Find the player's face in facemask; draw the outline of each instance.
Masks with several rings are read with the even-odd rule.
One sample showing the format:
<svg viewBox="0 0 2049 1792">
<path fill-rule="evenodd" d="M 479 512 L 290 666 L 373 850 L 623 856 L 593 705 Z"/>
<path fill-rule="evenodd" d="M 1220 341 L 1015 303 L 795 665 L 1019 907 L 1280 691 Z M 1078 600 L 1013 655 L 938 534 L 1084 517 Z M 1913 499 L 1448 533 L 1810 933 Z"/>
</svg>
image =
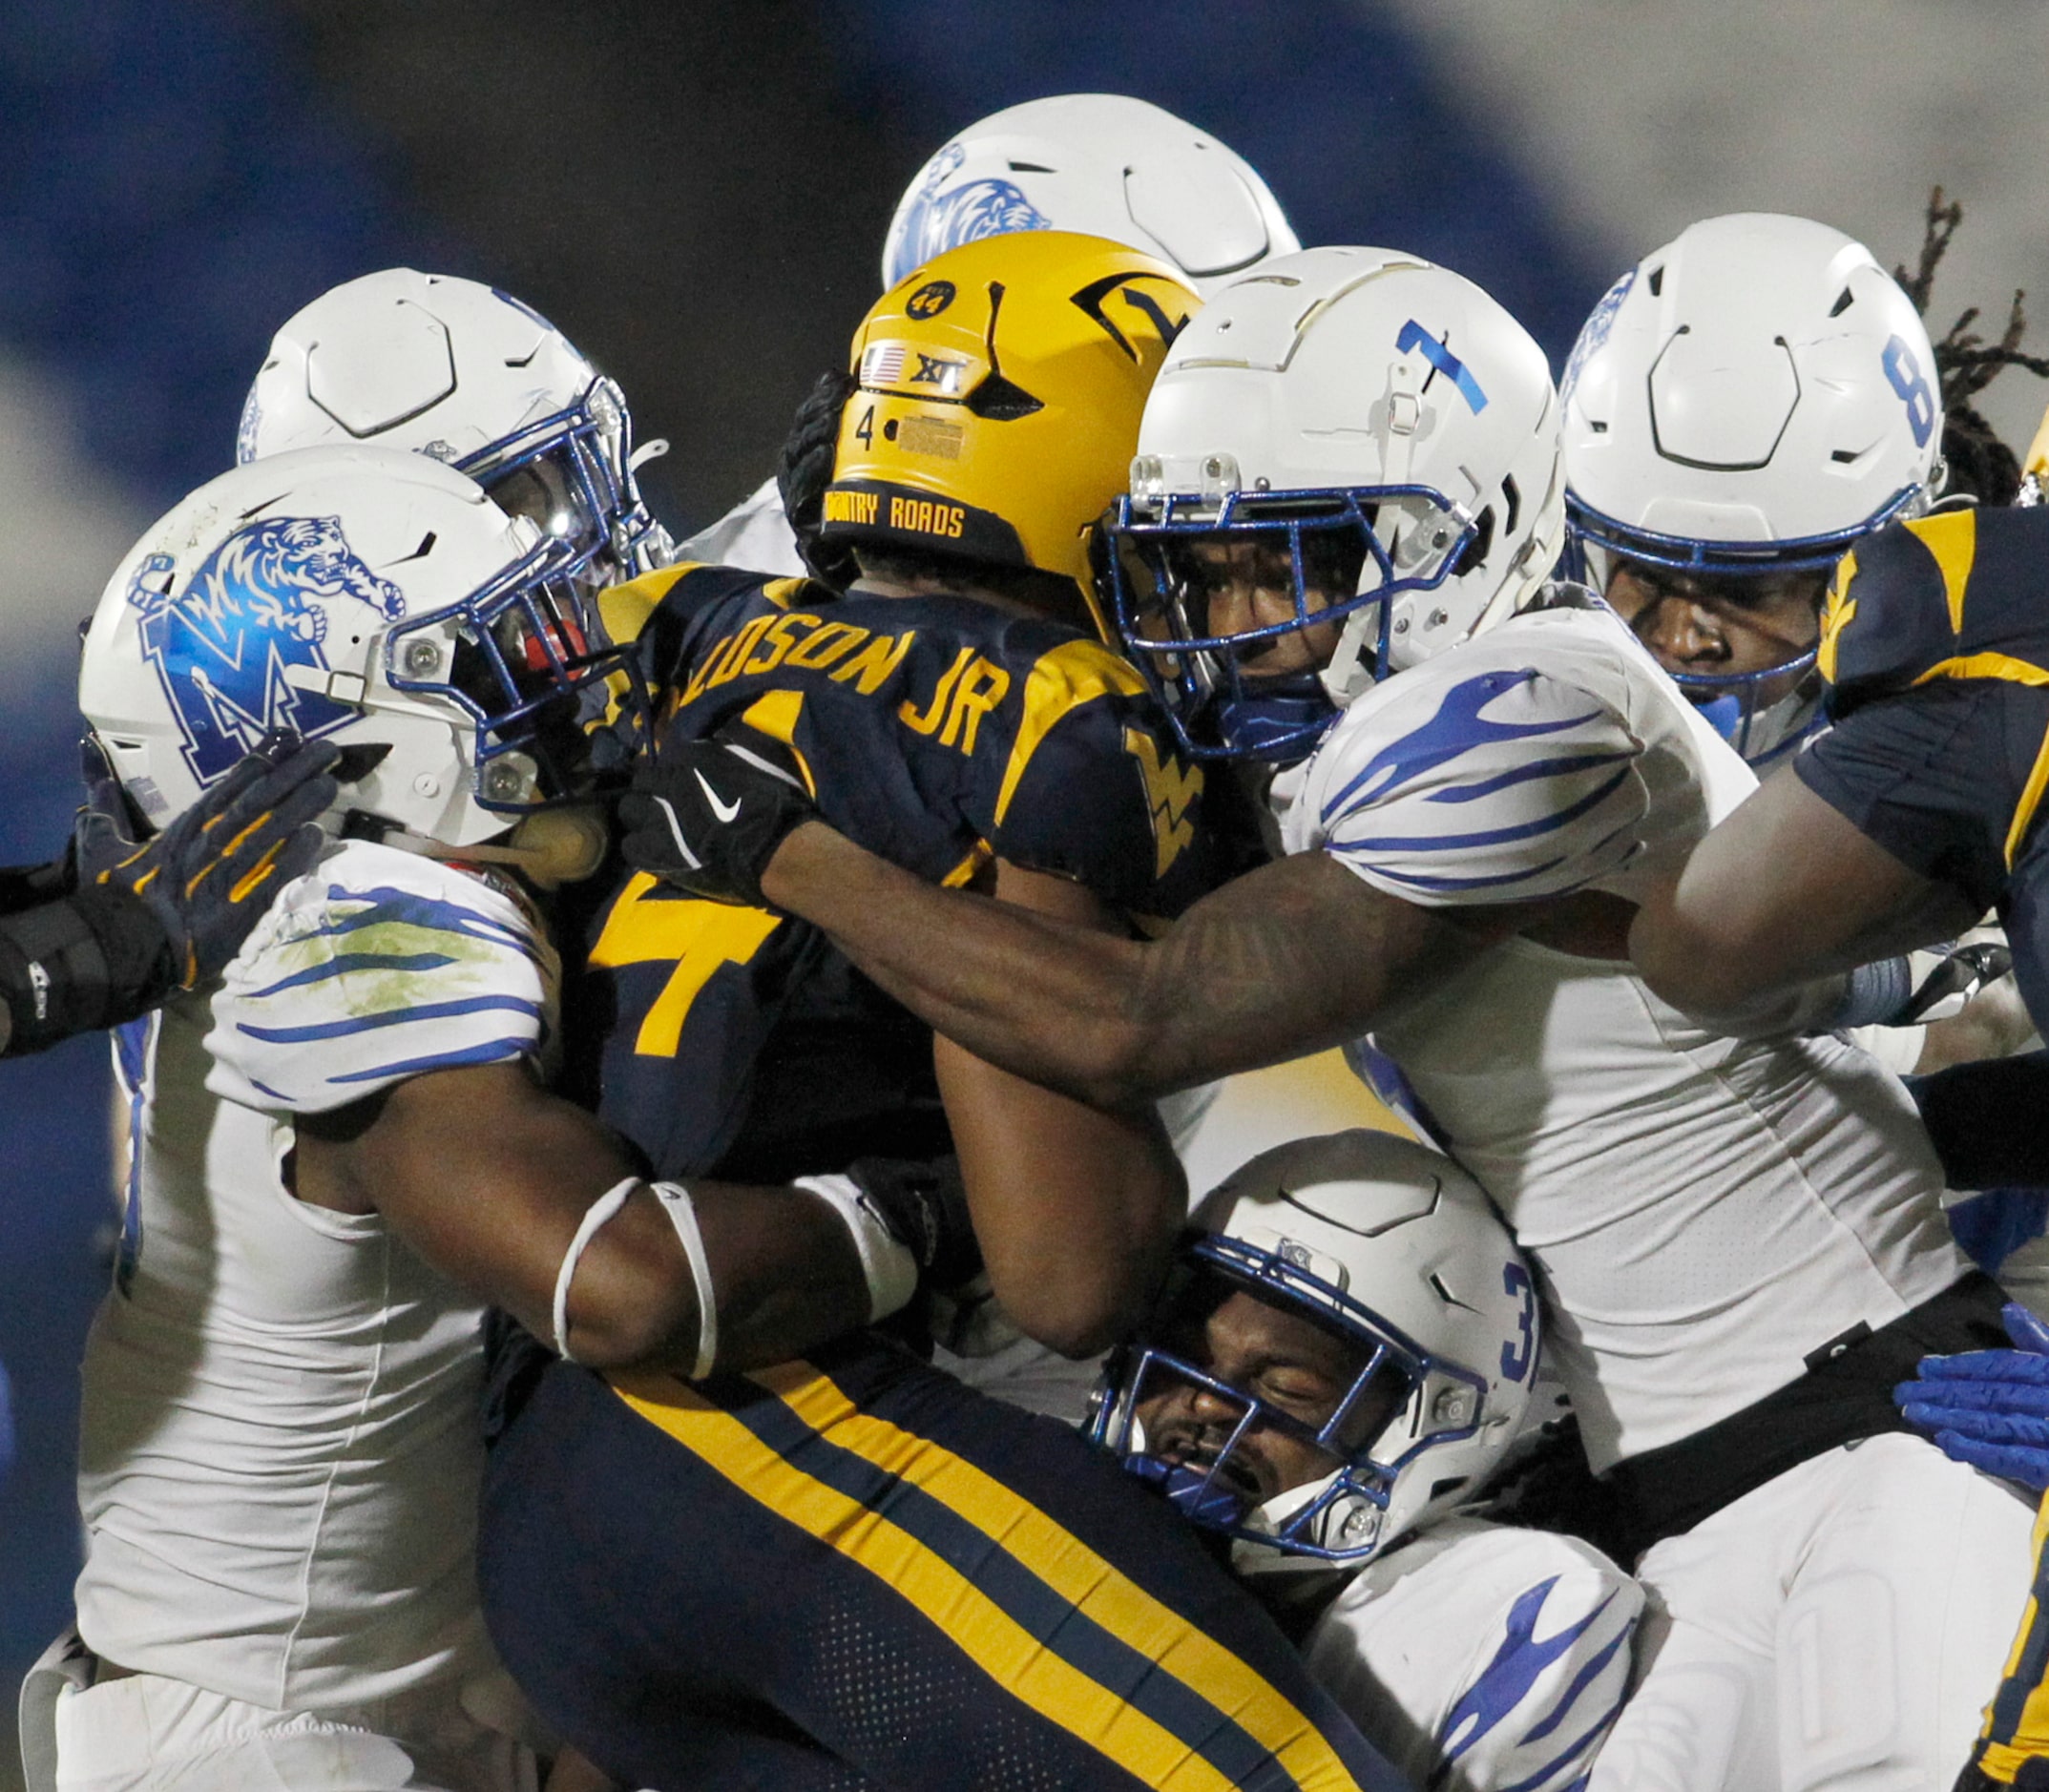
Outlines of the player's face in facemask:
<svg viewBox="0 0 2049 1792">
<path fill-rule="evenodd" d="M 1302 1315 L 1278 1308 L 1241 1289 L 1209 1302 L 1188 1302 L 1158 1341 L 1166 1350 L 1257 1400 L 1293 1425 L 1254 1422 L 1221 1465 L 1219 1475 L 1252 1505 L 1322 1478 L 1343 1466 L 1339 1458 L 1309 1441 L 1332 1417 L 1365 1365 L 1366 1352 Z M 1150 1453 L 1206 1468 L 1215 1463 L 1247 1410 L 1245 1404 L 1167 1372 L 1144 1391 L 1137 1409 Z M 1348 1415 L 1344 1444 L 1353 1449 L 1383 1429 L 1405 1393 L 1399 1385 L 1376 1381 Z"/>
<path fill-rule="evenodd" d="M 1611 574 L 1604 595 L 1668 672 L 1709 677 L 1735 677 L 1767 671 L 1805 655 L 1818 640 L 1820 609 L 1829 575 L 1824 569 L 1739 574 L 1692 573 L 1621 559 Z M 1783 690 L 1767 684 L 1757 693 L 1761 703 L 1788 695 L 1801 674 L 1789 673 Z"/>
<path fill-rule="evenodd" d="M 1216 637 L 1293 622 L 1301 613 L 1312 616 L 1352 596 L 1365 550 L 1350 531 L 1304 531 L 1302 606 L 1297 611 L 1293 556 L 1286 535 L 1281 532 L 1196 538 L 1171 549 L 1173 571 L 1186 591 L 1191 625 Z M 1239 671 L 1250 679 L 1271 678 L 1322 668 L 1334 654 L 1343 624 L 1334 621 L 1297 628 L 1237 649 Z"/>
</svg>

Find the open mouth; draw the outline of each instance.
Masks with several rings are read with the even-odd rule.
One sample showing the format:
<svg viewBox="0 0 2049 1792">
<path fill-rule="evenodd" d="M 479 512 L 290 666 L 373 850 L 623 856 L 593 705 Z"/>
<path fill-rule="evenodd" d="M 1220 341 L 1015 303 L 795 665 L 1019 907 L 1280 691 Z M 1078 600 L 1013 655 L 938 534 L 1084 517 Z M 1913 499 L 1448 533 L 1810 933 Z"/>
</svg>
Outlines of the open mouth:
<svg viewBox="0 0 2049 1792">
<path fill-rule="evenodd" d="M 1194 1472 L 1207 1476 L 1241 1498 L 1248 1505 L 1258 1505 L 1267 1496 L 1251 1466 L 1236 1451 L 1223 1457 L 1215 1450 L 1175 1444 L 1163 1452 L 1168 1460 Z"/>
</svg>

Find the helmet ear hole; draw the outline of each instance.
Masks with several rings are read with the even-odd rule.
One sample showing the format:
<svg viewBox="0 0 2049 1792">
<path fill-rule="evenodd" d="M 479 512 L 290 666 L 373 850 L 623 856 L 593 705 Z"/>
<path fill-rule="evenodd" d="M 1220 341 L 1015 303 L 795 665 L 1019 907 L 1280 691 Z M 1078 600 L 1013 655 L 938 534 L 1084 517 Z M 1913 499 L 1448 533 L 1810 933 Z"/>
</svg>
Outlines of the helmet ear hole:
<svg viewBox="0 0 2049 1792">
<path fill-rule="evenodd" d="M 966 400 L 966 406 L 973 415 L 993 421 L 1015 421 L 1043 409 L 1042 402 L 1000 373 L 993 373 L 978 385 Z"/>
<path fill-rule="evenodd" d="M 1460 577 L 1485 564 L 1494 540 L 1495 522 L 1495 510 L 1490 505 L 1482 511 L 1471 534 L 1446 570 L 1446 579 Z"/>
</svg>

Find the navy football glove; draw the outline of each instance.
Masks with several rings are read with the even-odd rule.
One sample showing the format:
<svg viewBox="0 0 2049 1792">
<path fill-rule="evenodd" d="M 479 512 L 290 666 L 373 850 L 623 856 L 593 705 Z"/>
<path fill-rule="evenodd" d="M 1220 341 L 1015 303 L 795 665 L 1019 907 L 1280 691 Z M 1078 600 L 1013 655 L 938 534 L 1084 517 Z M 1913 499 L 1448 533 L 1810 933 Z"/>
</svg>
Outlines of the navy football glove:
<svg viewBox="0 0 2049 1792">
<path fill-rule="evenodd" d="M 1893 1398 L 1910 1423 L 1932 1436 L 1947 1455 L 2039 1492 L 2049 1489 L 2049 1327 L 2024 1307 L 2011 1302 L 2003 1309 L 2006 1329 L 2016 1347 L 1922 1358 L 1915 1380 L 1896 1386 Z"/>
<path fill-rule="evenodd" d="M 88 761 L 89 797 L 73 829 L 82 903 L 112 898 L 139 906 L 162 935 L 171 983 L 188 990 L 220 973 L 282 885 L 311 867 L 325 842 L 316 819 L 334 804 L 340 788 L 332 770 L 343 755 L 331 742 L 301 743 L 296 734 L 272 732 L 196 804 L 149 841 L 138 843 L 128 831 L 124 800 L 110 771 Z"/>
<path fill-rule="evenodd" d="M 791 748 L 747 725 L 734 722 L 710 739 L 663 742 L 659 760 L 642 763 L 636 773 L 632 791 L 620 800 L 621 848 L 628 863 L 702 899 L 766 908 L 760 880 L 785 836 L 817 813 L 802 759 Z"/>
</svg>

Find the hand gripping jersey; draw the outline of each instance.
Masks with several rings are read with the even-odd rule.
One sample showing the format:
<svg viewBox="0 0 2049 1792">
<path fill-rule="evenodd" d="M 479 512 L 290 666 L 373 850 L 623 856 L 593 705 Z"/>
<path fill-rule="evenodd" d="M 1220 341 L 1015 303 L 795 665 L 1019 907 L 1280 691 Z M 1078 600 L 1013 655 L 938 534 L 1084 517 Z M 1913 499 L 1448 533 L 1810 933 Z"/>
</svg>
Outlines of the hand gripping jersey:
<svg viewBox="0 0 2049 1792">
<path fill-rule="evenodd" d="M 1553 1364 L 1568 1385 L 1595 1469 L 1688 1436 L 1802 1376 L 1810 1352 L 1896 1318 L 1966 1274 L 1939 1213 L 1940 1173 L 1904 1089 L 1865 1052 L 1830 1037 L 1744 1043 L 1706 1032 L 1657 999 L 1624 963 L 1574 955 L 1516 935 L 1465 967 L 1374 1037 L 1404 1072 L 1442 1140 L 1487 1190 L 1537 1266 L 1555 1315 Z M 1290 850 L 1321 848 L 1373 886 L 1427 907 L 1513 902 L 1592 889 L 1627 897 L 1647 866 L 1670 865 L 1753 785 L 1749 773 L 1609 611 L 1560 607 L 1525 614 L 1379 686 L 1347 710 L 1311 761 L 1284 824 Z"/>
<path fill-rule="evenodd" d="M 116 1281 L 94 1324 L 85 1360 L 80 1495 L 89 1538 L 76 1595 L 80 1634 L 106 1659 L 274 1709 L 353 1706 L 489 1671 L 473 1570 L 480 1378 L 479 1306 L 414 1258 L 377 1217 L 344 1215 L 295 1200 L 284 1178 L 295 1115 L 332 1110 L 428 1070 L 537 1056 L 550 1031 L 557 966 L 526 907 L 474 875 L 382 846 L 347 842 L 282 891 L 213 995 L 178 996 L 123 1040 L 134 1153 Z"/>
<path fill-rule="evenodd" d="M 824 818 L 859 844 L 932 882 L 964 883 L 995 859 L 1074 879 L 1138 920 L 1173 916 L 1221 878 L 1217 846 L 1202 822 L 1203 773 L 1178 761 L 1137 672 L 1103 647 L 1070 629 L 960 597 L 837 596 L 825 586 L 719 568 L 677 567 L 617 589 L 603 600 L 614 636 L 637 635 L 652 688 L 666 692 L 667 726 L 701 738 L 736 717 L 795 745 L 811 771 Z M 789 917 L 686 898 L 642 874 L 618 886 L 591 930 L 587 970 L 571 1007 L 572 1064 L 598 1062 L 602 1086 L 583 1093 L 669 1177 L 708 1172 L 755 1180 L 835 1168 L 867 1152 L 916 1155 L 948 1149 L 931 1072 L 930 1031 L 854 971 L 818 930 Z"/>
<path fill-rule="evenodd" d="M 1459 1792 L 1570 1792 L 1581 1786 L 1625 1698 L 1633 1664 L 1632 1646 L 1644 1597 L 1636 1582 L 1588 1544 L 1554 1533 L 1450 1517 L 1430 1526 L 1353 1574 L 1309 1633 L 1303 1648 L 1312 1673 L 1366 1735 L 1412 1783 Z"/>
</svg>

